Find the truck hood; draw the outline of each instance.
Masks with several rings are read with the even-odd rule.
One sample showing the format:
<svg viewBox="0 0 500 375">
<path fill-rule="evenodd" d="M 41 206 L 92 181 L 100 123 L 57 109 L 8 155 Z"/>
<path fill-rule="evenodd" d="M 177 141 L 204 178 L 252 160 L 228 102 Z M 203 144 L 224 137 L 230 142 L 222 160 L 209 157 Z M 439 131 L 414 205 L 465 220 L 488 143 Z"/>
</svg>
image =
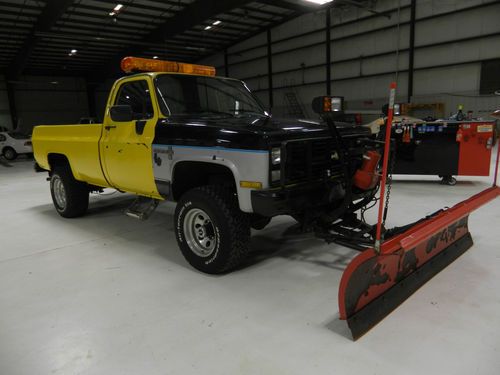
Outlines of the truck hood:
<svg viewBox="0 0 500 375">
<path fill-rule="evenodd" d="M 248 132 L 258 134 L 269 138 L 282 137 L 288 138 L 305 137 L 309 138 L 329 136 L 331 134 L 325 124 L 315 121 L 299 119 L 288 119 L 267 117 L 255 116 L 229 117 L 187 118 L 189 117 L 171 117 L 165 120 L 168 124 L 177 125 L 203 127 L 215 128 L 244 133 Z M 346 135 L 356 129 L 356 133 L 364 132 L 360 126 L 354 126 L 350 124 L 342 123 L 336 123 L 341 133 Z"/>
<path fill-rule="evenodd" d="M 307 120 L 282 119 L 256 116 L 230 117 L 222 117 L 192 118 L 184 116 L 174 116 L 159 120 L 156 131 L 155 144 L 172 144 L 204 146 L 220 146 L 234 148 L 268 149 L 270 145 L 275 145 L 287 140 L 307 138 L 331 137 L 330 132 L 326 125 L 321 123 Z M 370 130 L 364 127 L 338 123 L 338 129 L 343 137 L 357 137 L 370 135 Z"/>
</svg>

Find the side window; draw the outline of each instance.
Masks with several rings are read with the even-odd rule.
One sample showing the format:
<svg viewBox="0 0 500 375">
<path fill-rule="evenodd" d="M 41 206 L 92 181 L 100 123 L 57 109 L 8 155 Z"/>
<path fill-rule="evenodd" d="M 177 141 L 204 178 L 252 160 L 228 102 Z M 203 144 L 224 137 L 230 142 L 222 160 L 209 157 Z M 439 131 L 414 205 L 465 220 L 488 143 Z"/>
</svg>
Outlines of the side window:
<svg viewBox="0 0 500 375">
<path fill-rule="evenodd" d="M 5 142 L 6 140 L 6 136 L 2 134 L 0 134 L 0 142 Z"/>
<path fill-rule="evenodd" d="M 149 119 L 154 117 L 154 113 L 151 96 L 147 82 L 144 80 L 129 82 L 124 84 L 120 88 L 114 105 L 130 105 L 137 120 L 142 119 Z"/>
</svg>

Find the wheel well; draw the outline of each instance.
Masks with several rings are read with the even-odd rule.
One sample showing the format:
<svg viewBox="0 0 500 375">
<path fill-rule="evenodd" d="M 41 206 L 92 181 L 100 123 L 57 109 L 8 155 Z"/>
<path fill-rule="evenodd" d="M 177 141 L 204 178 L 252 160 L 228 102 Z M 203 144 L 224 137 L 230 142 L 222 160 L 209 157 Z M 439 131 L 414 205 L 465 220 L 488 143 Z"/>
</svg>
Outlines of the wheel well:
<svg viewBox="0 0 500 375">
<path fill-rule="evenodd" d="M 68 160 L 66 156 L 61 154 L 49 154 L 47 159 L 50 167 L 52 171 L 53 171 L 55 167 L 64 166 L 70 167 L 69 161 Z"/>
<path fill-rule="evenodd" d="M 11 146 L 5 146 L 2 150 L 2 154 L 3 152 L 4 154 L 5 150 L 10 149 L 14 150 L 14 152 L 16 152 L 14 148 Z"/>
<path fill-rule="evenodd" d="M 175 166 L 172 181 L 173 181 L 172 190 L 174 200 L 177 202 L 184 193 L 193 188 L 212 184 L 225 185 L 229 185 L 235 189 L 236 187 L 234 177 L 232 172 L 228 167 L 217 164 L 202 162 L 181 162 Z"/>
</svg>

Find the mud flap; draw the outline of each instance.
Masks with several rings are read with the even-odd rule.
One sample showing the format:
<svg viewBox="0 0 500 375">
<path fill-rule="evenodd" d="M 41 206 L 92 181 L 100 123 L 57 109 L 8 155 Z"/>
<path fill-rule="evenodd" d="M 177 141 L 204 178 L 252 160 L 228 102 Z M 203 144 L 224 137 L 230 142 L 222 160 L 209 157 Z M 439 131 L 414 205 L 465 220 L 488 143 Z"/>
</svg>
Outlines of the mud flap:
<svg viewBox="0 0 500 375">
<path fill-rule="evenodd" d="M 354 339 L 359 338 L 403 302 L 425 283 L 474 245 L 468 229 L 468 217 L 469 213 L 497 197 L 500 193 L 500 188 L 492 187 L 447 210 L 441 212 L 383 243 L 379 255 L 372 249 L 367 250 L 355 257 L 344 271 L 339 288 L 339 310 L 341 319 L 347 320 Z"/>
</svg>

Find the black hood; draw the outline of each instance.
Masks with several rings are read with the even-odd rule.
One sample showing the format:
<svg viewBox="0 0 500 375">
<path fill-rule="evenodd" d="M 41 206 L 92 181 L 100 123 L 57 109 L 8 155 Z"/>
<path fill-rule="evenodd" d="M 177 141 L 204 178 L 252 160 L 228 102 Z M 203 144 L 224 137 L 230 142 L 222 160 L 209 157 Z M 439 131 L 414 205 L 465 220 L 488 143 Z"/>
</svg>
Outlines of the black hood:
<svg viewBox="0 0 500 375">
<path fill-rule="evenodd" d="M 220 146 L 236 148 L 267 149 L 271 146 L 290 139 L 329 137 L 330 132 L 326 124 L 307 120 L 283 119 L 259 116 L 225 117 L 221 116 L 203 117 L 172 116 L 167 119 L 159 120 L 155 142 L 161 144 L 184 144 L 188 141 L 195 142 L 197 146 Z M 337 123 L 338 129 L 343 136 L 363 136 L 369 133 L 368 129 L 359 126 Z"/>
</svg>

